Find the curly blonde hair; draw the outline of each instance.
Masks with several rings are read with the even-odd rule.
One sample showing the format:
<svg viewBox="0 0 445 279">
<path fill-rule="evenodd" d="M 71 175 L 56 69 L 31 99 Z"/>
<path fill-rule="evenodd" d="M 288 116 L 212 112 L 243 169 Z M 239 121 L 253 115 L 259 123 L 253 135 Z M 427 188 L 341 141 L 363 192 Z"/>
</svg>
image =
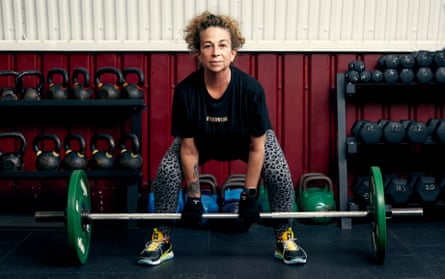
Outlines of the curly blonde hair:
<svg viewBox="0 0 445 279">
<path fill-rule="evenodd" d="M 209 27 L 220 27 L 225 29 L 229 31 L 231 35 L 231 44 L 232 49 L 240 49 L 245 42 L 245 38 L 241 34 L 238 22 L 230 16 L 222 15 L 215 15 L 208 11 L 204 11 L 202 14 L 197 16 L 192 19 L 184 29 L 184 38 L 191 52 L 199 52 L 200 48 L 200 33 Z"/>
</svg>

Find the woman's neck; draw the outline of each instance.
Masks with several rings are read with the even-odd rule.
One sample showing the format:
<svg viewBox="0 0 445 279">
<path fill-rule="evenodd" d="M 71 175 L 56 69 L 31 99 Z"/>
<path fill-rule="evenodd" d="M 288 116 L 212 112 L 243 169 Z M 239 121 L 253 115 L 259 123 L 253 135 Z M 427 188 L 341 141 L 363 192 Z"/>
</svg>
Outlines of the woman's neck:
<svg viewBox="0 0 445 279">
<path fill-rule="evenodd" d="M 204 81 L 208 92 L 212 98 L 217 99 L 221 98 L 228 86 L 230 82 L 231 76 L 231 72 L 230 68 L 227 68 L 227 69 L 221 72 L 216 72 L 218 73 L 208 71 L 204 71 Z"/>
</svg>

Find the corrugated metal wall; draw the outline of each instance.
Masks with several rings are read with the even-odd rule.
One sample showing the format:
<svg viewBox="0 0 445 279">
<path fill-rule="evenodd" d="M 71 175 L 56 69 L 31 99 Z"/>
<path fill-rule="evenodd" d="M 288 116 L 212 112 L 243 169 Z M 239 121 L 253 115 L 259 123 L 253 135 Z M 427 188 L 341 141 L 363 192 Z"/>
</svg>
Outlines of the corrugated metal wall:
<svg viewBox="0 0 445 279">
<path fill-rule="evenodd" d="M 205 9 L 231 15 L 239 20 L 243 33 L 247 40 L 245 51 L 376 51 L 408 51 L 422 49 L 436 50 L 445 46 L 445 0 L 276 0 L 272 1 L 240 0 L 100 0 L 0 0 L 0 50 L 86 50 L 126 50 L 139 51 L 143 50 L 186 51 L 181 32 L 188 20 Z"/>
<path fill-rule="evenodd" d="M 297 183 L 302 173 L 317 171 L 328 174 L 335 180 L 337 175 L 335 77 L 337 72 L 345 71 L 349 62 L 354 59 L 362 59 L 371 67 L 376 64 L 379 54 L 367 54 L 363 56 L 348 54 L 261 53 L 243 53 L 236 59 L 236 65 L 258 79 L 264 86 L 273 124 L 288 160 L 294 182 Z M 146 93 L 145 100 L 147 107 L 142 113 L 142 148 L 144 164 L 143 193 L 147 192 L 161 158 L 171 142 L 170 127 L 171 102 L 175 84 L 196 68 L 195 58 L 187 53 L 66 53 L 42 53 L 38 52 L 0 54 L 0 69 L 10 69 L 18 71 L 37 69 L 45 74 L 54 67 L 62 67 L 71 72 L 76 67 L 85 67 L 92 73 L 103 66 L 113 66 L 119 68 L 140 67 L 146 75 L 144 89 Z M 115 126 L 112 122 L 93 127 L 87 123 L 73 127 L 61 125 L 53 126 L 38 122 L 32 127 L 16 125 L 17 130 L 24 131 L 28 139 L 44 131 L 52 131 L 62 136 L 71 131 L 77 131 L 84 134 L 88 138 L 98 131 L 104 131 L 117 136 L 124 130 L 128 130 L 129 124 Z M 9 181 L 0 183 L 1 195 L 21 195 L 32 201 L 38 200 L 42 195 L 51 193 L 52 189 L 58 189 L 60 196 L 54 199 L 64 202 L 63 188 L 55 182 L 47 183 L 40 181 Z M 93 196 L 96 209 L 105 211 L 114 209 L 119 187 L 116 182 L 104 181 L 96 181 L 93 190 Z M 210 162 L 201 168 L 201 173 L 213 173 L 221 183 L 228 174 L 245 171 L 245 165 L 241 162 L 222 163 Z M 25 157 L 25 170 L 33 170 L 35 157 L 32 149 L 28 148 Z M 359 108 L 349 114 L 350 123 L 355 115 L 368 115 Z M 9 79 L 1 78 L 0 88 L 12 86 Z M 383 108 L 374 108 L 373 119 L 381 115 Z M 7 119 L 3 119 L 1 130 L 10 129 Z M 415 105 L 403 111 L 417 111 Z M 53 117 L 63 118 L 62 114 Z M 442 114 L 442 110 L 434 112 Z"/>
</svg>

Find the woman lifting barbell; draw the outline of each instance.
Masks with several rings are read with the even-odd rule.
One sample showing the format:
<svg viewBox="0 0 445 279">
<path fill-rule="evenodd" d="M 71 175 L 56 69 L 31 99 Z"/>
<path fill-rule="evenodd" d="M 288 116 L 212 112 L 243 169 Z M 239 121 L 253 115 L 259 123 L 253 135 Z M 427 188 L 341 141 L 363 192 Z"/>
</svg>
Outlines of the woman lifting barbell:
<svg viewBox="0 0 445 279">
<path fill-rule="evenodd" d="M 241 34 L 237 21 L 226 15 L 215 15 L 206 11 L 191 20 L 185 29 L 185 40 L 193 55 L 197 58 L 200 67 L 177 85 L 174 93 L 172 109 L 172 135 L 175 139 L 162 159 L 153 182 L 156 213 L 173 213 L 176 209 L 182 181 L 186 181 L 188 198 L 182 213 L 183 222 L 192 225 L 201 223 L 203 209 L 200 193 L 198 166 L 210 160 L 227 161 L 240 159 L 247 163 L 245 189 L 241 194 L 239 206 L 239 221 L 250 224 L 260 219 L 256 199 L 256 193 L 258 182 L 261 176 L 267 186 L 271 210 L 277 212 L 292 212 L 294 190 L 289 168 L 286 160 L 272 128 L 268 113 L 263 86 L 256 80 L 233 65 L 238 51 L 245 41 Z M 151 238 L 137 259 L 138 264 L 156 265 L 174 257 L 171 240 L 172 222 L 160 222 L 154 228 Z M 305 263 L 307 255 L 303 248 L 296 244 L 291 222 L 285 219 L 274 222 L 273 229 L 276 240 L 275 257 L 283 260 L 285 264 Z"/>
</svg>

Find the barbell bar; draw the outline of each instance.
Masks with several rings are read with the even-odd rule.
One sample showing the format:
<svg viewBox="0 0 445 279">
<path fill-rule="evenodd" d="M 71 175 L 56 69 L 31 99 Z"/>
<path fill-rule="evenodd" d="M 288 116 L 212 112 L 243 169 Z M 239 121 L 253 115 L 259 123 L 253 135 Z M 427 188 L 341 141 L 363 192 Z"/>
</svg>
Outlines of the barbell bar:
<svg viewBox="0 0 445 279">
<path fill-rule="evenodd" d="M 323 218 L 363 218 L 371 216 L 369 211 L 316 211 L 314 212 L 281 212 L 259 213 L 260 219 L 300 219 Z M 81 215 L 87 222 L 98 221 L 112 221 L 149 220 L 180 220 L 182 215 L 181 213 L 85 213 Z M 35 213 L 35 220 L 38 222 L 64 222 L 66 219 L 66 214 L 61 211 L 39 211 Z M 408 216 L 423 216 L 423 208 L 419 208 L 393 208 L 386 211 L 391 215 L 399 217 Z M 239 214 L 235 213 L 202 213 L 202 219 L 235 219 L 239 218 Z"/>
<path fill-rule="evenodd" d="M 81 170 L 74 170 L 71 175 L 68 187 L 67 207 L 65 212 L 61 211 L 41 211 L 35 212 L 35 220 L 38 222 L 66 222 L 69 245 L 74 257 L 78 263 L 83 264 L 87 261 L 90 247 L 91 227 L 93 221 L 128 220 L 177 220 L 181 219 L 181 213 L 91 213 L 91 200 L 88 181 L 85 171 Z M 370 168 L 370 205 L 366 211 L 325 211 L 303 212 L 280 212 L 260 213 L 260 219 L 286 219 L 325 218 L 361 218 L 368 217 L 371 221 L 371 234 L 374 257 L 375 261 L 380 264 L 384 262 L 386 251 L 386 225 L 387 213 L 392 216 L 423 216 L 423 208 L 395 208 L 388 210 L 385 203 L 384 196 L 383 182 L 380 169 L 374 166 Z M 204 213 L 201 218 L 210 219 L 235 219 L 240 217 L 237 213 Z"/>
</svg>

